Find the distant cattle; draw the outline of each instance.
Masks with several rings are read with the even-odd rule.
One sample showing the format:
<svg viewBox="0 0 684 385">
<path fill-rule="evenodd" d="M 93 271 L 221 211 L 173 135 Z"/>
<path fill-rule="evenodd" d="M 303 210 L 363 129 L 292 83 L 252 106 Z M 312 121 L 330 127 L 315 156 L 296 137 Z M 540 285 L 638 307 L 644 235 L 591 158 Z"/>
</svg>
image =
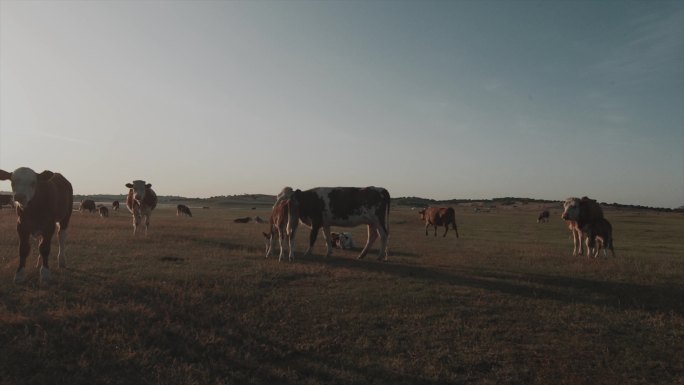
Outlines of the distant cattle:
<svg viewBox="0 0 684 385">
<path fill-rule="evenodd" d="M 283 243 L 287 237 L 287 241 L 289 250 L 288 260 L 292 261 L 294 257 L 293 246 L 292 242 L 290 240 L 292 235 L 291 230 L 294 227 L 288 225 L 288 220 L 298 221 L 296 214 L 291 216 L 289 215 L 291 210 L 296 212 L 296 209 L 291 205 L 296 204 L 289 199 L 283 199 L 275 203 L 273 207 L 269 223 L 269 233 L 264 232 L 263 234 L 266 239 L 266 259 L 272 254 L 274 237 L 278 236 L 280 251 L 278 260 L 281 261 L 284 253 Z"/>
<path fill-rule="evenodd" d="M 88 212 L 93 213 L 97 211 L 97 209 L 96 205 L 94 201 L 90 199 L 85 199 L 80 202 L 79 208 L 79 212 L 88 211 Z"/>
<path fill-rule="evenodd" d="M 330 231 L 330 226 L 350 227 L 366 224 L 368 228 L 368 241 L 357 258 L 364 258 L 370 247 L 379 235 L 381 241 L 379 252 L 379 259 L 387 259 L 387 242 L 389 230 L 389 219 L 390 195 L 386 189 L 377 187 L 358 188 L 354 187 L 321 187 L 303 191 L 286 187 L 278 194 L 277 202 L 283 199 L 288 199 L 292 201 L 290 213 L 291 218 L 288 222 L 288 231 L 292 234 L 290 239 L 291 253 L 296 229 L 298 222 L 292 218 L 298 218 L 300 222 L 311 228 L 309 240 L 309 246 L 304 255 L 309 255 L 316 240 L 320 228 L 323 228 L 327 249 L 326 256 L 330 256 L 332 252 L 332 239 Z"/>
<path fill-rule="evenodd" d="M 436 236 L 438 226 L 445 226 L 445 231 L 442 237 L 446 237 L 449 229 L 449 225 L 452 225 L 452 227 L 455 232 L 457 239 L 459 236 L 455 218 L 455 210 L 451 207 L 428 207 L 418 212 L 420 213 L 422 221 L 425 221 L 425 234 L 427 237 L 429 226 L 434 226 L 434 236 Z"/>
<path fill-rule="evenodd" d="M 114 211 L 118 211 L 120 206 L 120 204 L 118 200 L 114 200 L 112 203 L 112 210 Z"/>
<path fill-rule="evenodd" d="M 0 209 L 1 209 L 6 205 L 12 207 L 14 206 L 13 200 L 11 195 L 0 194 Z"/>
<path fill-rule="evenodd" d="M 144 224 L 145 232 L 145 236 L 147 235 L 151 213 L 156 208 L 158 200 L 156 194 L 152 188 L 152 185 L 142 180 L 136 180 L 131 183 L 126 183 L 125 185 L 129 190 L 127 197 L 126 205 L 133 216 L 134 235 L 136 235 L 137 229 L 144 216 L 145 220 Z"/>
<path fill-rule="evenodd" d="M 548 222 L 549 220 L 550 214 L 548 210 L 543 210 L 538 216 L 537 223 L 541 223 Z"/>
<path fill-rule="evenodd" d="M 573 250 L 573 255 L 583 255 L 583 240 L 587 245 L 587 254 L 590 254 L 589 245 L 591 241 L 587 236 L 586 226 L 594 223 L 604 218 L 602 209 L 596 201 L 585 196 L 581 198 L 572 197 L 566 199 L 563 203 L 564 210 L 561 216 L 566 222 L 572 234 L 574 247 Z"/>
<path fill-rule="evenodd" d="M 98 209 L 99 215 L 103 218 L 108 217 L 109 215 L 109 211 L 107 207 L 103 206 L 99 206 Z"/>
<path fill-rule="evenodd" d="M 186 206 L 182 204 L 178 204 L 177 207 L 177 216 L 185 216 L 192 217 L 192 214 L 189 208 Z"/>
<path fill-rule="evenodd" d="M 11 180 L 13 194 L 17 207 L 17 231 L 19 238 L 19 266 L 15 274 L 14 281 L 18 283 L 25 281 L 25 267 L 26 259 L 30 252 L 30 235 L 39 236 L 39 252 L 41 265 L 40 272 L 41 280 L 45 281 L 49 280 L 48 259 L 51 247 L 51 240 L 56 228 L 58 232 L 59 250 L 57 258 L 59 267 L 66 267 L 65 245 L 67 230 L 72 212 L 73 200 L 73 191 L 71 183 L 60 174 L 45 170 L 39 175 L 29 168 L 21 167 L 10 173 L 0 169 L 0 180 Z"/>
<path fill-rule="evenodd" d="M 252 218 L 250 217 L 240 217 L 242 218 L 237 218 L 232 221 L 235 223 L 248 223 L 252 221 Z"/>
<path fill-rule="evenodd" d="M 342 249 L 352 249 L 354 246 L 351 233 L 347 232 L 331 232 L 331 242 L 334 247 Z"/>
</svg>

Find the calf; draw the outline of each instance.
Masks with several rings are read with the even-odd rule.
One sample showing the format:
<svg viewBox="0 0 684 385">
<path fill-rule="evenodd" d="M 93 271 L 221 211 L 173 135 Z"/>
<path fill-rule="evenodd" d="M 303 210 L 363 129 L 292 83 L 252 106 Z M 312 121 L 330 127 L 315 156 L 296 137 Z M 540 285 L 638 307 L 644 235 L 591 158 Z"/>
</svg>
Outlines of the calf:
<svg viewBox="0 0 684 385">
<path fill-rule="evenodd" d="M 597 259 L 600 249 L 603 249 L 604 257 L 607 256 L 606 248 L 610 250 L 614 258 L 615 254 L 613 246 L 612 229 L 612 225 L 604 217 L 594 222 L 586 225 L 582 230 L 588 240 L 587 245 L 587 254 L 590 256 L 593 250 L 593 257 Z"/>
<path fill-rule="evenodd" d="M 177 207 L 177 216 L 185 216 L 192 217 L 192 214 L 190 210 L 187 206 L 180 204 L 178 204 Z"/>
<path fill-rule="evenodd" d="M 357 258 L 364 258 L 370 247 L 379 235 L 381 242 L 378 259 L 387 259 L 387 243 L 389 231 L 389 219 L 390 195 L 386 189 L 377 187 L 358 188 L 354 187 L 320 187 L 304 191 L 298 190 L 294 191 L 289 187 L 285 187 L 278 196 L 277 202 L 283 199 L 288 198 L 295 202 L 296 211 L 290 210 L 291 218 L 288 222 L 288 232 L 291 232 L 290 243 L 291 248 L 295 234 L 297 221 L 292 217 L 296 215 L 300 222 L 311 228 L 308 248 L 304 255 L 309 255 L 316 240 L 319 231 L 322 227 L 327 247 L 326 257 L 331 255 L 332 251 L 330 226 L 351 227 L 365 224 L 368 228 L 368 241 Z"/>
<path fill-rule="evenodd" d="M 78 211 L 80 212 L 87 211 L 91 213 L 97 212 L 97 208 L 95 203 L 94 200 L 89 199 L 81 200 Z"/>
<path fill-rule="evenodd" d="M 147 236 L 151 213 L 156 207 L 158 202 L 156 193 L 151 188 L 152 185 L 140 180 L 136 180 L 131 183 L 127 183 L 125 186 L 129 188 L 126 204 L 127 207 L 133 216 L 134 236 L 136 233 L 137 229 L 141 222 L 143 217 L 145 218 L 144 227 L 145 225 L 145 236 Z"/>
<path fill-rule="evenodd" d="M 550 214 L 548 210 L 543 210 L 538 216 L 537 223 L 539 223 L 548 222 L 549 220 Z"/>
<path fill-rule="evenodd" d="M 602 209 L 596 200 L 591 199 L 585 196 L 581 198 L 567 198 L 563 203 L 564 210 L 561 218 L 566 221 L 570 230 L 572 233 L 574 246 L 573 251 L 573 255 L 583 255 L 583 240 L 587 243 L 587 254 L 590 253 L 589 247 L 590 239 L 586 237 L 585 227 L 603 219 L 603 213 Z"/>
<path fill-rule="evenodd" d="M 98 209 L 99 215 L 103 218 L 108 217 L 109 215 L 109 211 L 107 207 L 103 206 L 99 206 Z"/>
<path fill-rule="evenodd" d="M 112 203 L 112 210 L 114 211 L 118 211 L 120 206 L 120 204 L 118 200 L 114 200 Z"/>
<path fill-rule="evenodd" d="M 347 232 L 331 232 L 331 242 L 334 247 L 342 249 L 353 249 L 353 242 L 351 233 Z"/>
<path fill-rule="evenodd" d="M 269 222 L 269 232 L 263 234 L 267 241 L 266 248 L 266 259 L 271 255 L 273 248 L 273 241 L 277 232 L 279 241 L 280 251 L 278 260 L 281 261 L 284 253 L 283 242 L 287 236 L 289 251 L 288 260 L 292 261 L 294 257 L 293 249 L 293 245 L 291 241 L 292 234 L 291 230 L 296 228 L 296 224 L 293 226 L 288 226 L 289 220 L 298 221 L 297 214 L 296 202 L 287 199 L 283 199 L 274 205 Z"/>
<path fill-rule="evenodd" d="M 434 236 L 436 236 L 438 226 L 445 226 L 445 231 L 442 237 L 446 237 L 449 229 L 449 225 L 451 225 L 456 234 L 457 239 L 459 236 L 455 219 L 455 210 L 451 207 L 428 207 L 418 212 L 420 213 L 421 219 L 425 221 L 425 235 L 428 236 L 428 227 L 432 225 L 434 228 Z"/>
<path fill-rule="evenodd" d="M 67 230 L 72 212 L 73 200 L 73 191 L 71 183 L 60 174 L 47 171 L 38 174 L 29 168 L 21 167 L 10 173 L 0 169 L 0 180 L 11 180 L 18 218 L 17 225 L 17 231 L 19 238 L 19 266 L 15 274 L 14 281 L 18 283 L 25 281 L 25 267 L 26 259 L 30 252 L 30 244 L 29 239 L 31 235 L 40 237 L 39 246 L 40 262 L 42 261 L 40 272 L 41 281 L 49 280 L 48 258 L 50 253 L 52 236 L 57 228 L 59 245 L 58 259 L 58 266 L 62 268 L 66 267 L 66 246 Z"/>
</svg>

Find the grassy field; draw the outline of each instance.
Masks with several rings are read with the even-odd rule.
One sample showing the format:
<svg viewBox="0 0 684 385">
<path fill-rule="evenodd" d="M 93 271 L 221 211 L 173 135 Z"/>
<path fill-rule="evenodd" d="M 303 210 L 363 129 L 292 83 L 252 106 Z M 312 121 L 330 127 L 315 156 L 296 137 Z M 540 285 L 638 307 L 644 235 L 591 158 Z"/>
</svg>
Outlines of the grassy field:
<svg viewBox="0 0 684 385">
<path fill-rule="evenodd" d="M 488 213 L 475 213 L 471 208 L 457 207 L 460 240 L 450 233 L 447 238 L 426 236 L 416 212 L 399 206 L 390 213 L 390 259 L 385 263 L 376 261 L 375 248 L 365 260 L 355 260 L 358 250 L 337 250 L 326 260 L 321 235 L 312 257 L 300 258 L 309 232 L 304 226 L 297 234 L 298 258 L 293 264 L 264 258 L 263 225 L 231 223 L 233 218 L 258 215 L 268 219 L 267 209 L 231 208 L 194 209 L 194 218 L 177 218 L 170 205 L 154 211 L 149 236 L 133 238 L 130 215 L 125 210 L 105 219 L 75 212 L 70 230 L 68 269 L 56 269 L 56 242 L 51 257 L 53 283 L 39 285 L 34 244 L 25 284 L 15 285 L 12 280 L 18 261 L 14 214 L 9 210 L 0 210 L 0 384 L 639 384 L 684 384 L 684 218 L 681 214 L 605 211 L 614 226 L 617 258 L 590 259 L 571 256 L 572 241 L 556 209 L 549 224 L 536 224 L 537 208 L 502 209 Z M 365 227 L 351 229 L 357 247 L 365 242 Z"/>
</svg>

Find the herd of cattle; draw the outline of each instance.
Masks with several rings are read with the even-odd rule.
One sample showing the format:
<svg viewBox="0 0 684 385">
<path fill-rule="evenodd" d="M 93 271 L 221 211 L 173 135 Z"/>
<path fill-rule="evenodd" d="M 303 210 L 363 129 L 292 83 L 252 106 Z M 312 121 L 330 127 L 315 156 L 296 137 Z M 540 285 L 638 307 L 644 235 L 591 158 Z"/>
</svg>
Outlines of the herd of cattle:
<svg viewBox="0 0 684 385">
<path fill-rule="evenodd" d="M 368 238 L 358 257 L 362 259 L 379 236 L 380 240 L 378 259 L 387 260 L 388 252 L 390 194 L 386 189 L 377 187 L 359 187 L 315 188 L 303 191 L 286 187 L 277 195 L 269 223 L 269 233 L 263 233 L 267 240 L 266 257 L 272 254 L 274 240 L 278 237 L 280 248 L 279 261 L 284 256 L 284 241 L 289 249 L 288 260 L 294 259 L 294 241 L 297 228 L 300 222 L 310 228 L 308 247 L 303 256 L 309 255 L 322 227 L 327 248 L 326 257 L 331 255 L 333 245 L 343 248 L 353 248 L 351 233 L 331 233 L 331 226 L 348 227 L 367 225 Z M 66 267 L 65 244 L 69 222 L 73 211 L 73 191 L 71 183 L 59 173 L 44 170 L 40 175 L 29 168 L 21 167 L 11 173 L 0 169 L 0 180 L 10 180 L 14 203 L 18 217 L 17 230 L 20 242 L 19 251 L 19 266 L 15 274 L 15 282 L 23 282 L 25 278 L 24 268 L 30 249 L 30 235 L 39 236 L 40 274 L 41 280 L 49 280 L 48 258 L 53 235 L 57 230 L 59 249 L 57 259 L 59 267 Z M 600 249 L 610 249 L 613 255 L 612 226 L 604 217 L 600 205 L 594 200 L 585 197 L 565 199 L 562 217 L 568 224 L 574 241 L 573 255 L 583 255 L 583 242 L 589 255 L 598 256 Z M 124 185 L 129 189 L 125 204 L 133 217 L 133 234 L 142 224 L 147 235 L 151 214 L 159 202 L 151 184 L 139 179 Z M 426 237 L 430 226 L 434 226 L 434 237 L 439 226 L 445 227 L 443 237 L 447 235 L 450 225 L 458 238 L 454 208 L 427 207 L 419 212 L 424 223 Z M 79 207 L 79 211 L 99 212 L 102 217 L 108 216 L 108 207 L 98 206 L 91 200 L 83 200 Z M 184 205 L 177 205 L 177 215 L 192 216 L 190 209 Z M 549 211 L 543 211 L 538 218 L 538 222 L 548 221 Z M 115 200 L 111 208 L 116 211 L 119 207 L 119 203 Z"/>
</svg>

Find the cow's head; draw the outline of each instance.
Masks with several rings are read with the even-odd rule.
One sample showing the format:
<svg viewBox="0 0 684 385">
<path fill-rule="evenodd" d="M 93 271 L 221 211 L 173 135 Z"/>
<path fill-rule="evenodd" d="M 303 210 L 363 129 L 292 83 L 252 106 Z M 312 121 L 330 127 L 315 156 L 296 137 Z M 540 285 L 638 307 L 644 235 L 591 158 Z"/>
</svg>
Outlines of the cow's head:
<svg viewBox="0 0 684 385">
<path fill-rule="evenodd" d="M 11 180 L 11 184 L 15 202 L 21 207 L 23 207 L 28 204 L 34 196 L 38 182 L 47 181 L 53 176 L 52 172 L 46 170 L 39 174 L 35 173 L 31 168 L 21 167 L 10 173 L 0 169 L 0 180 Z"/>
<path fill-rule="evenodd" d="M 421 220 L 425 220 L 425 217 L 426 209 L 423 209 L 419 211 L 419 214 L 421 218 Z"/>
<path fill-rule="evenodd" d="M 578 220 L 580 213 L 580 199 L 574 197 L 572 198 L 567 198 L 563 203 L 563 207 L 564 209 L 561 218 L 565 220 L 576 221 Z"/>
<path fill-rule="evenodd" d="M 137 201 L 142 202 L 146 194 L 146 190 L 151 188 L 152 185 L 141 180 L 136 180 L 131 183 L 127 183 L 125 186 L 133 190 L 134 198 Z"/>
</svg>

